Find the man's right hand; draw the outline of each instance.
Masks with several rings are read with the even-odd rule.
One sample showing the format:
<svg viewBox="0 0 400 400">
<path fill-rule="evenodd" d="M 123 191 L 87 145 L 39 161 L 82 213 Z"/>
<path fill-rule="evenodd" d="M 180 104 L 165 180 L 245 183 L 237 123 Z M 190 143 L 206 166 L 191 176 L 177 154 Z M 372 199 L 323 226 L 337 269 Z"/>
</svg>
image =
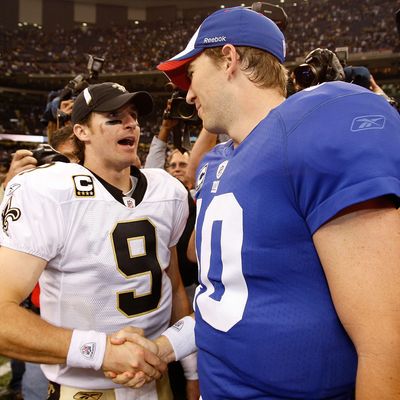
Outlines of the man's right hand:
<svg viewBox="0 0 400 400">
<path fill-rule="evenodd" d="M 121 383 L 127 386 L 137 388 L 148 382 L 160 378 L 167 368 L 167 364 L 157 356 L 158 348 L 155 343 L 143 337 L 143 330 L 131 327 L 127 327 L 117 333 L 107 338 L 107 344 L 106 351 L 103 363 L 103 368 L 105 376 L 111 379 L 116 383 Z"/>
<path fill-rule="evenodd" d="M 16 175 L 23 171 L 28 169 L 35 168 L 37 164 L 37 160 L 32 156 L 32 152 L 25 149 L 21 149 L 16 151 L 11 162 L 9 170 L 3 182 L 4 188 L 12 178 Z"/>
</svg>

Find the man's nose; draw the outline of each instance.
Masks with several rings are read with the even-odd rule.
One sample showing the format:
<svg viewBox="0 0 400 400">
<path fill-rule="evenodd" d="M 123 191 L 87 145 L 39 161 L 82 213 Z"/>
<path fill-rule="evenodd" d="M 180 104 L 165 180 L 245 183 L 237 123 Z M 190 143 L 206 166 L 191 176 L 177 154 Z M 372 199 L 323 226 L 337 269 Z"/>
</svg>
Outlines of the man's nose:
<svg viewBox="0 0 400 400">
<path fill-rule="evenodd" d="M 130 115 L 127 115 L 125 119 L 125 126 L 126 126 L 132 129 L 135 129 L 138 123 L 136 118 Z"/>
<path fill-rule="evenodd" d="M 186 95 L 186 102 L 190 104 L 194 104 L 195 99 L 196 97 L 192 89 L 192 86 L 190 86 Z"/>
</svg>

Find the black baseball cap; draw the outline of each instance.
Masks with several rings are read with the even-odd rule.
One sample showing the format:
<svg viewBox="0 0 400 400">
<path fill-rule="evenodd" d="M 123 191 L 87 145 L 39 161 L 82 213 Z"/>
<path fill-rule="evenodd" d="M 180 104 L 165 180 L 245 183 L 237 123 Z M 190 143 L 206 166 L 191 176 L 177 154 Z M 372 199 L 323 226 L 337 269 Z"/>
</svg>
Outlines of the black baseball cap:
<svg viewBox="0 0 400 400">
<path fill-rule="evenodd" d="M 94 84 L 87 87 L 79 94 L 74 102 L 72 111 L 71 120 L 74 124 L 83 120 L 92 112 L 108 112 L 116 110 L 128 103 L 132 103 L 135 106 L 139 116 L 144 116 L 150 114 L 153 109 L 153 100 L 150 94 L 144 91 L 129 93 L 125 87 L 117 83 L 111 82 L 103 82 L 105 83 Z"/>
</svg>

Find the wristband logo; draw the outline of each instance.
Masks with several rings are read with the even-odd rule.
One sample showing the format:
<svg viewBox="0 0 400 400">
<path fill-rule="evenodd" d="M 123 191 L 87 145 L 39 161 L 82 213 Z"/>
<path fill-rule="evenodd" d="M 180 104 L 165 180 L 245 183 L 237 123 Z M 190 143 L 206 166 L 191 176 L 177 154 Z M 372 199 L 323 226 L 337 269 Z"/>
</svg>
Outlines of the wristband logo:
<svg viewBox="0 0 400 400">
<path fill-rule="evenodd" d="M 90 342 L 83 344 L 80 349 L 80 351 L 83 356 L 84 357 L 88 359 L 93 359 L 95 354 L 96 348 L 96 343 L 94 342 Z"/>
<path fill-rule="evenodd" d="M 178 321 L 171 327 L 177 330 L 178 331 L 179 331 L 183 328 L 184 324 L 184 321 L 182 320 L 180 320 Z"/>
</svg>

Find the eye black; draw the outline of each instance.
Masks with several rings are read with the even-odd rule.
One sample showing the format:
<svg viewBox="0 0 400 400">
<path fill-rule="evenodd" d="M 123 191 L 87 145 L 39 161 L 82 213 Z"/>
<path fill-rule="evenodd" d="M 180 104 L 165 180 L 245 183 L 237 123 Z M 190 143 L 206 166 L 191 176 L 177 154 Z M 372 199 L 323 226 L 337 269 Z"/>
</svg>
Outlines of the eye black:
<svg viewBox="0 0 400 400">
<path fill-rule="evenodd" d="M 105 123 L 108 125 L 114 125 L 121 124 L 122 122 L 122 120 L 114 119 L 116 120 L 110 120 Z"/>
</svg>

